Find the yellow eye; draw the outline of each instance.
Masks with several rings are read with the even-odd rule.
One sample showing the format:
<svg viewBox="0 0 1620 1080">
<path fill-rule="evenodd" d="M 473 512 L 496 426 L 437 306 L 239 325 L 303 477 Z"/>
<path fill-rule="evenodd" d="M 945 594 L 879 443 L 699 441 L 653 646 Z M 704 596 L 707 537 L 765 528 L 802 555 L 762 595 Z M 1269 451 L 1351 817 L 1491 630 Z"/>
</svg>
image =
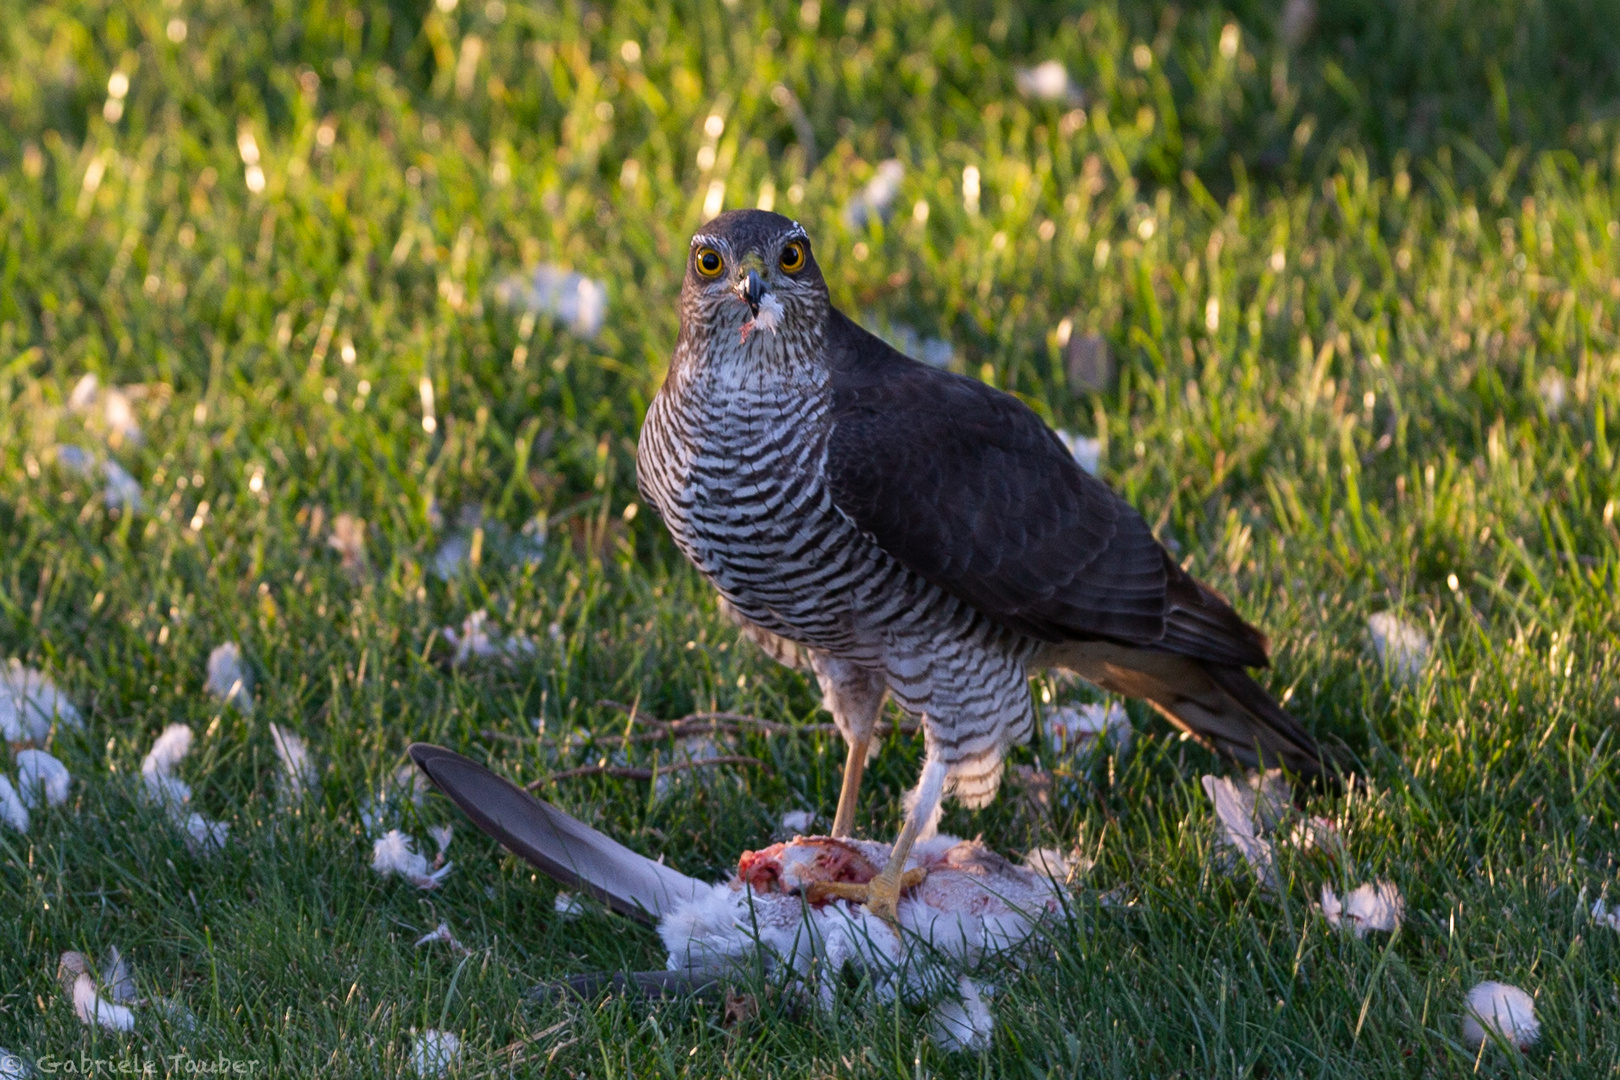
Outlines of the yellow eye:
<svg viewBox="0 0 1620 1080">
<path fill-rule="evenodd" d="M 798 272 L 805 264 L 805 247 L 800 241 L 792 241 L 783 248 L 780 256 L 779 263 L 782 270 L 789 273 Z"/>
<path fill-rule="evenodd" d="M 704 247 L 697 252 L 694 262 L 699 273 L 703 276 L 709 278 L 719 277 L 723 269 L 723 260 L 721 256 L 714 248 Z"/>
</svg>

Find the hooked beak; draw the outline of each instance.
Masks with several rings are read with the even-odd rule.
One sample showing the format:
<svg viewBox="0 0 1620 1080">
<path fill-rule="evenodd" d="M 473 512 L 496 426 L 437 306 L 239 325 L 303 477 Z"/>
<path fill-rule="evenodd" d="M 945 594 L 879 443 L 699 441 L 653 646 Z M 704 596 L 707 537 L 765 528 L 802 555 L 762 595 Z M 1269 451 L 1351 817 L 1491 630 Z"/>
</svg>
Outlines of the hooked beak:
<svg viewBox="0 0 1620 1080">
<path fill-rule="evenodd" d="M 760 304 L 767 292 L 763 281 L 757 271 L 750 270 L 745 278 L 739 279 L 736 286 L 738 297 L 748 304 L 753 315 L 758 316 Z"/>
</svg>

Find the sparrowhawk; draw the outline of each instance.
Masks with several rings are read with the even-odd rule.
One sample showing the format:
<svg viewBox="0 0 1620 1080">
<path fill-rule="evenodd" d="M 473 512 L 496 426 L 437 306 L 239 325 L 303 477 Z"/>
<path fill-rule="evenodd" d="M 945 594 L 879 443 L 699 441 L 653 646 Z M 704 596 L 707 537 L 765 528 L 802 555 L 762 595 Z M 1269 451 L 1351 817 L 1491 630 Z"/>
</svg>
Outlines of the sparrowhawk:
<svg viewBox="0 0 1620 1080">
<path fill-rule="evenodd" d="M 1031 734 L 1030 670 L 1059 666 L 1117 694 L 1146 699 L 1172 723 L 1241 763 L 1284 766 L 1304 776 L 1324 768 L 1317 742 L 1244 671 L 1268 665 L 1266 638 L 1172 559 L 1135 508 L 1078 465 L 1054 432 L 1020 400 L 971 378 L 934 369 L 901 354 L 833 308 L 806 231 L 785 216 L 744 209 L 713 218 L 691 241 L 681 296 L 681 328 L 667 378 L 648 411 L 639 441 L 638 482 L 682 551 L 719 590 L 723 606 L 772 656 L 811 667 L 849 751 L 832 835 L 847 836 L 879 711 L 887 695 L 922 722 L 927 755 L 892 860 L 865 892 L 869 908 L 892 919 L 911 843 L 934 830 L 945 795 L 974 808 L 994 798 L 1007 748 Z"/>
</svg>

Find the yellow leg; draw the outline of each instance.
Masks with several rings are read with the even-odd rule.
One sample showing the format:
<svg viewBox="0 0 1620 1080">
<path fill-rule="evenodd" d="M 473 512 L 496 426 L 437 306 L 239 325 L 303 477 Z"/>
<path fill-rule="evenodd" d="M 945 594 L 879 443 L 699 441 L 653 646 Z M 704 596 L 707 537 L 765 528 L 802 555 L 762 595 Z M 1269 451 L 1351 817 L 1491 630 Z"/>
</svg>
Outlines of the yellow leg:
<svg viewBox="0 0 1620 1080">
<path fill-rule="evenodd" d="M 897 926 L 897 906 L 901 893 L 912 884 L 920 883 L 927 873 L 919 868 L 909 873 L 916 875 L 915 881 L 907 883 L 906 861 L 920 829 L 916 814 L 908 815 L 901 833 L 893 847 L 890 860 L 884 869 L 867 887 L 866 906 L 869 912 L 882 918 L 892 926 Z"/>
<path fill-rule="evenodd" d="M 943 794 L 945 775 L 944 766 L 928 760 L 924 766 L 923 775 L 900 835 L 893 846 L 888 863 L 876 878 L 864 885 L 849 883 L 824 883 L 811 886 L 806 895 L 813 902 L 834 897 L 865 902 L 867 909 L 897 928 L 897 908 L 899 899 L 904 890 L 920 883 L 926 878 L 926 871 L 920 868 L 906 871 L 906 862 L 919 835 L 925 826 L 932 830 Z"/>
<path fill-rule="evenodd" d="M 877 884 L 875 880 L 868 884 L 858 884 L 846 882 L 830 882 L 814 883 L 807 888 L 805 895 L 810 902 L 817 903 L 832 899 L 845 899 L 865 903 L 869 901 L 872 884 Z M 914 868 L 902 873 L 897 894 L 922 883 L 927 878 L 927 871 L 922 868 Z"/>
<path fill-rule="evenodd" d="M 851 836 L 853 829 L 853 819 L 872 737 L 869 733 L 856 739 L 850 743 L 843 777 L 840 797 L 831 834 L 834 838 Z"/>
</svg>

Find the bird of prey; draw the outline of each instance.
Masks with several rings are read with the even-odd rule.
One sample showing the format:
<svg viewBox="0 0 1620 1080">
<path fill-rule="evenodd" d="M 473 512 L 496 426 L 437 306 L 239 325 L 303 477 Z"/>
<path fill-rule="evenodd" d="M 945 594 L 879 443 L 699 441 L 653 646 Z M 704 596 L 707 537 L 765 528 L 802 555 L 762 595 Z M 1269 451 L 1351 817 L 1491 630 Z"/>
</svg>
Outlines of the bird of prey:
<svg viewBox="0 0 1620 1080">
<path fill-rule="evenodd" d="M 806 231 L 778 214 L 744 209 L 716 216 L 691 239 L 681 296 L 680 331 L 666 380 L 649 409 L 639 439 L 638 485 L 688 559 L 714 584 L 728 613 L 776 659 L 810 666 L 849 750 L 832 835 L 848 836 L 878 714 L 887 696 L 922 723 L 927 754 L 889 865 L 858 897 L 892 923 L 912 842 L 934 831 L 946 795 L 975 808 L 995 797 L 1007 749 L 1032 734 L 1031 669 L 1060 666 L 1109 691 L 1146 700 L 1175 725 L 1243 764 L 1284 767 L 1304 777 L 1324 770 L 1319 745 L 1245 671 L 1268 665 L 1267 640 L 1221 597 L 1181 569 L 1134 508 L 1078 465 L 1051 428 L 1019 400 L 970 378 L 934 369 L 901 354 L 833 308 Z"/>
</svg>

